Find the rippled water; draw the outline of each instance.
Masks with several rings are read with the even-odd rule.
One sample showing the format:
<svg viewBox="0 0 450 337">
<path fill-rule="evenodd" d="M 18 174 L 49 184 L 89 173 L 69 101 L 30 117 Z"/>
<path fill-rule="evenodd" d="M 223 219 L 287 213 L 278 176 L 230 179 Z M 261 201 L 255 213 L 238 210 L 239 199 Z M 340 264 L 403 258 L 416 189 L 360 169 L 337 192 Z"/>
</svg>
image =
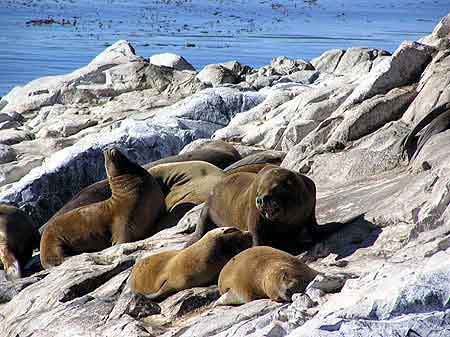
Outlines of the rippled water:
<svg viewBox="0 0 450 337">
<path fill-rule="evenodd" d="M 283 55 L 296 58 L 310 59 L 331 48 L 344 48 L 352 46 L 363 46 L 383 48 L 392 52 L 405 39 L 413 40 L 430 33 L 440 18 L 450 12 L 450 2 L 446 0 L 417 1 L 407 0 L 312 0 L 306 1 L 284 0 L 260 1 L 216 0 L 34 0 L 10 1 L 0 0 L 0 95 L 7 93 L 12 87 L 42 76 L 68 73 L 86 64 L 107 46 L 120 39 L 126 39 L 132 42 L 138 54 L 146 57 L 159 52 L 173 52 L 183 55 L 198 69 L 205 65 L 234 59 L 253 66 L 259 66 L 269 63 L 272 57 Z M 57 23 L 40 25 L 26 23 L 32 20 L 50 18 L 60 22 L 63 18 L 68 24 L 62 25 Z"/>
</svg>

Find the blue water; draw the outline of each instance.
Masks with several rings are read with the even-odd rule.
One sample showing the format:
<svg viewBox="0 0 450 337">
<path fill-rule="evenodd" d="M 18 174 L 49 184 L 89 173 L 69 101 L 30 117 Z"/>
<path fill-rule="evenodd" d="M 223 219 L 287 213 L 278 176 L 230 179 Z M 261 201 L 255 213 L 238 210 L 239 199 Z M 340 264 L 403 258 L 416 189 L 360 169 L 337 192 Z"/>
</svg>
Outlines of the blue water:
<svg viewBox="0 0 450 337">
<path fill-rule="evenodd" d="M 306 1 L 284 0 L 269 1 L 209 0 L 34 0 L 9 1 L 0 0 L 0 96 L 5 94 L 16 85 L 24 84 L 33 79 L 44 76 L 68 73 L 86 64 L 109 45 L 120 39 L 127 39 L 136 47 L 137 54 L 148 57 L 155 53 L 172 52 L 182 55 L 198 69 L 205 65 L 234 59 L 252 66 L 259 66 L 269 63 L 271 58 L 282 55 L 295 58 L 310 59 L 331 48 L 346 48 L 352 46 L 364 46 L 382 48 L 393 52 L 402 40 L 414 40 L 430 33 L 438 21 L 450 11 L 450 2 L 446 0 L 417 1 L 407 0 L 312 0 Z M 67 21 L 71 24 L 31 25 L 27 21 L 48 18 Z"/>
</svg>

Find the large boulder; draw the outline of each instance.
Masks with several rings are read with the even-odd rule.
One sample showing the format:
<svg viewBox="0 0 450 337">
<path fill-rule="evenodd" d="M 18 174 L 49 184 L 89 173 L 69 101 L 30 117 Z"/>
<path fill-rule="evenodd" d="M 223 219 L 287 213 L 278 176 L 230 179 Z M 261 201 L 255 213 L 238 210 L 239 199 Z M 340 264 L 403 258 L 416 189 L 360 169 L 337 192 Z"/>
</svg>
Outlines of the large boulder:
<svg viewBox="0 0 450 337">
<path fill-rule="evenodd" d="M 183 70 L 195 71 L 195 69 L 186 59 L 179 55 L 171 53 L 163 53 L 161 54 L 156 54 L 151 56 L 149 60 L 150 63 L 159 66 L 163 66 L 171 68 L 182 71 Z"/>
</svg>

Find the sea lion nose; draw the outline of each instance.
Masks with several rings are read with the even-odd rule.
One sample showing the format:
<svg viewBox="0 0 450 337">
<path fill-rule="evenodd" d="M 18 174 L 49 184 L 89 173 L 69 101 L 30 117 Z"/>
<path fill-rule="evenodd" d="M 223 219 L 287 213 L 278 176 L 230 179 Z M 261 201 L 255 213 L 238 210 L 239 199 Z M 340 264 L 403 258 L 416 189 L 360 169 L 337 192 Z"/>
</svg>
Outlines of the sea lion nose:
<svg viewBox="0 0 450 337">
<path fill-rule="evenodd" d="M 256 199 L 256 203 L 258 207 L 261 207 L 263 204 L 263 198 L 261 196 L 257 196 Z"/>
</svg>

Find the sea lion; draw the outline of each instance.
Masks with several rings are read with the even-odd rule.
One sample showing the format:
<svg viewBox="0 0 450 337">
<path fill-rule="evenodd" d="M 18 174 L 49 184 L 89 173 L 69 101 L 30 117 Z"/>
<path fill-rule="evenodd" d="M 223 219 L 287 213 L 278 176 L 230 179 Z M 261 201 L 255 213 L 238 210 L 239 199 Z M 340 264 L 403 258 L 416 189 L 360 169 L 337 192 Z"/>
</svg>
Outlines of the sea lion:
<svg viewBox="0 0 450 337">
<path fill-rule="evenodd" d="M 409 161 L 412 161 L 416 158 L 423 147 L 432 136 L 450 128 L 450 103 L 446 103 L 438 106 L 433 109 L 419 122 L 416 125 L 401 141 L 402 153 L 406 153 Z M 416 135 L 422 130 L 424 130 L 417 140 Z"/>
<path fill-rule="evenodd" d="M 182 250 L 175 250 L 158 253 L 139 260 L 133 268 L 129 280 L 129 285 L 132 291 L 142 294 L 151 299 L 162 299 L 175 292 L 188 288 L 211 285 L 215 283 L 222 268 L 232 257 L 251 246 L 252 242 L 251 234 L 248 232 L 243 232 L 236 228 L 219 228 L 211 231 L 195 244 Z"/>
<path fill-rule="evenodd" d="M 157 165 L 177 162 L 192 161 L 204 161 L 212 164 L 222 169 L 241 159 L 240 155 L 232 145 L 220 140 L 206 142 L 199 149 L 181 154 L 167 157 L 150 163 L 143 166 L 147 170 Z M 90 185 L 84 188 L 79 192 L 49 219 L 48 224 L 55 217 L 79 207 L 105 200 L 111 197 L 111 190 L 107 179 L 105 179 Z M 38 230 L 42 233 L 47 225 L 44 225 Z"/>
<path fill-rule="evenodd" d="M 268 164 L 271 164 L 279 166 L 282 162 L 286 155 L 286 153 L 281 151 L 266 150 L 255 153 L 245 157 L 238 161 L 230 165 L 223 170 L 228 175 L 239 172 L 250 172 L 257 173 Z"/>
<path fill-rule="evenodd" d="M 40 255 L 42 267 L 47 268 L 61 264 L 65 255 L 71 255 L 102 250 L 114 244 L 136 241 L 153 235 L 156 219 L 164 209 L 164 196 L 158 183 L 146 170 L 137 164 L 132 162 L 117 149 L 104 150 L 105 163 L 108 179 L 112 192 L 112 196 L 104 201 L 77 208 L 54 218 L 47 226 L 42 236 L 40 247 Z"/>
<path fill-rule="evenodd" d="M 316 189 L 314 182 L 305 175 L 273 165 L 268 165 L 256 174 L 254 173 L 240 172 L 224 177 L 213 189 L 201 212 L 194 234 L 187 246 L 197 241 L 210 229 L 216 227 L 237 227 L 243 230 L 248 230 L 252 233 L 254 246 L 265 245 L 296 253 L 307 248 L 315 242 L 341 227 L 341 223 L 331 223 L 324 225 L 318 225 L 315 217 Z"/>
<path fill-rule="evenodd" d="M 219 290 L 222 295 L 214 305 L 233 305 L 243 304 L 254 300 L 268 298 L 278 302 L 291 302 L 293 294 L 303 292 L 309 283 L 314 279 L 318 272 L 312 269 L 295 257 L 283 251 L 265 246 L 260 246 L 247 249 L 234 257 L 226 264 L 220 273 L 218 282 Z"/>
<path fill-rule="evenodd" d="M 23 272 L 24 267 L 31 257 L 33 249 L 38 241 L 38 233 L 31 218 L 24 212 L 16 207 L 3 204 L 0 204 L 0 261 L 2 262 L 7 278 L 11 280 L 20 278 Z"/>
<path fill-rule="evenodd" d="M 215 185 L 220 182 L 224 175 L 223 171 L 215 166 L 206 162 L 200 161 L 188 161 L 186 162 L 181 162 L 161 164 L 153 167 L 149 169 L 149 173 L 157 180 L 161 187 L 165 196 L 165 207 L 166 211 L 157 222 L 158 231 L 176 225 L 181 218 L 191 209 L 195 206 L 205 202 Z"/>
</svg>

